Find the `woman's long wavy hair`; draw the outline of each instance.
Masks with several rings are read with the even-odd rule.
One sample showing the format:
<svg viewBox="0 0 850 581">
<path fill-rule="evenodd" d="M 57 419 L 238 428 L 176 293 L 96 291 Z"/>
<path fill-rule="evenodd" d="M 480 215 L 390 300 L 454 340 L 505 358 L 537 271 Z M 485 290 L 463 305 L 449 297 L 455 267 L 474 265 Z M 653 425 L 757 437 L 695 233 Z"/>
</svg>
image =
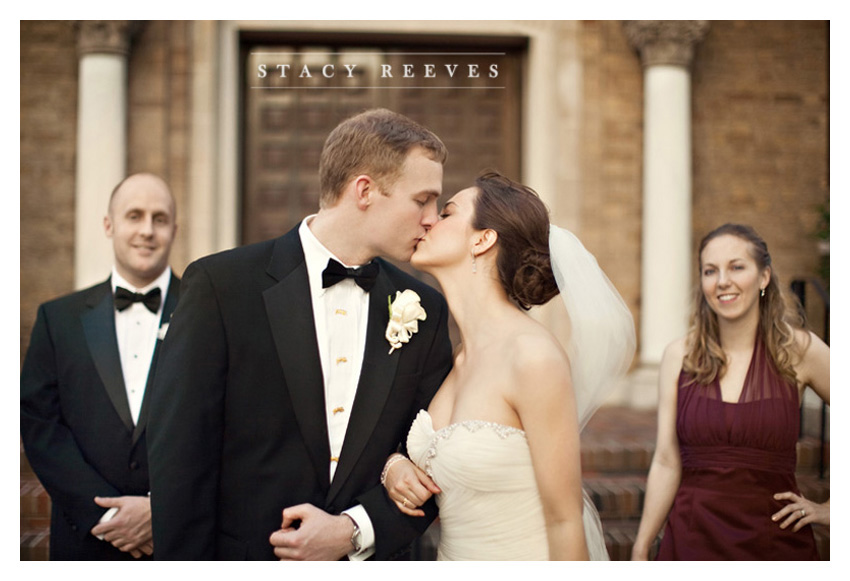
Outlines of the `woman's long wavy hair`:
<svg viewBox="0 0 850 581">
<path fill-rule="evenodd" d="M 702 270 L 702 251 L 711 240 L 724 235 L 733 235 L 749 243 L 750 253 L 761 272 L 770 267 L 770 279 L 763 296 L 759 300 L 759 321 L 758 332 L 776 369 L 785 377 L 796 384 L 795 362 L 799 357 L 799 345 L 795 344 L 794 330 L 804 328 L 804 322 L 799 309 L 788 304 L 777 274 L 773 267 L 766 243 L 750 225 L 724 224 L 705 236 L 699 245 L 700 278 Z M 726 356 L 720 344 L 718 320 L 705 298 L 701 284 L 696 284 L 690 327 L 683 367 L 696 384 L 706 385 L 723 376 L 727 366 Z"/>
</svg>

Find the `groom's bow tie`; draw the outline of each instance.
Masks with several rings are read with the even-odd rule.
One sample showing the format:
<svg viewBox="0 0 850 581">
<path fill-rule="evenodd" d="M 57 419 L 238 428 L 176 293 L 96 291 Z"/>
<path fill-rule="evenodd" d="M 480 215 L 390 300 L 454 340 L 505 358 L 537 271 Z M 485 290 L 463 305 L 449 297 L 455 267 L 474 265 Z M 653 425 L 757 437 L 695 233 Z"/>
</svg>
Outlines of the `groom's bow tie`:
<svg viewBox="0 0 850 581">
<path fill-rule="evenodd" d="M 140 302 L 144 304 L 149 311 L 155 314 L 158 310 L 161 302 L 161 289 L 158 287 L 153 289 L 146 294 L 136 293 L 121 287 L 117 287 L 114 298 L 114 304 L 118 311 L 122 311 L 128 308 L 132 304 L 136 302 Z"/>
<path fill-rule="evenodd" d="M 369 292 L 375 284 L 379 269 L 379 265 L 375 260 L 359 268 L 347 268 L 340 263 L 333 259 L 329 259 L 327 267 L 322 274 L 323 288 L 327 288 L 337 283 L 346 278 L 352 278 L 364 291 Z"/>
</svg>

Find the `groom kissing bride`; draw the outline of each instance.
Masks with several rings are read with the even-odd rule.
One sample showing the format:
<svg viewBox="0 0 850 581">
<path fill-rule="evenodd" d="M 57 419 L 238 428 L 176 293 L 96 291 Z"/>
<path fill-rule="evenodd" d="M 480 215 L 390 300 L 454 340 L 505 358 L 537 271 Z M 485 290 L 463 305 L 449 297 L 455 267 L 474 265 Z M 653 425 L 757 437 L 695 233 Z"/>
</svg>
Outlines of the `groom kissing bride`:
<svg viewBox="0 0 850 581">
<path fill-rule="evenodd" d="M 433 133 L 401 115 L 379 108 L 348 118 L 329 134 L 320 159 L 320 210 L 282 237 L 203 258 L 187 267 L 153 387 L 148 433 L 154 553 L 155 559 L 280 559 L 284 560 L 401 559 L 440 511 L 443 531 L 438 559 L 608 559 L 597 513 L 581 488 L 578 435 L 616 375 L 625 372 L 634 352 L 634 326 L 628 309 L 592 257 L 571 234 L 549 224 L 548 213 L 536 193 L 497 174 L 484 176 L 449 201 L 438 217 L 446 148 Z M 563 346 L 524 311 L 561 293 L 571 322 L 571 345 Z M 408 262 L 437 277 L 449 300 L 379 257 Z M 449 307 L 461 330 L 462 345 L 453 356 L 447 328 Z M 487 491 L 499 494 L 478 494 L 474 477 L 483 477 Z M 458 444 L 464 430 L 482 435 Z M 523 542 L 516 542 L 519 521 L 524 523 Z"/>
<path fill-rule="evenodd" d="M 320 210 L 282 237 L 199 259 L 185 270 L 180 303 L 172 318 L 152 394 L 149 445 L 152 512 L 155 558 L 185 560 L 400 558 L 437 513 L 432 502 L 429 519 L 417 519 L 401 514 L 378 483 L 385 459 L 397 450 L 418 410 L 426 407 L 452 365 L 446 303 L 440 294 L 377 256 L 408 262 L 418 242 L 438 219 L 437 198 L 441 195 L 446 148 L 434 134 L 405 117 L 386 110 L 371 110 L 344 121 L 328 136 L 320 161 Z M 385 337 L 390 318 L 388 302 L 407 290 L 417 293 L 424 316 L 412 338 L 403 332 L 395 350 Z"/>
</svg>

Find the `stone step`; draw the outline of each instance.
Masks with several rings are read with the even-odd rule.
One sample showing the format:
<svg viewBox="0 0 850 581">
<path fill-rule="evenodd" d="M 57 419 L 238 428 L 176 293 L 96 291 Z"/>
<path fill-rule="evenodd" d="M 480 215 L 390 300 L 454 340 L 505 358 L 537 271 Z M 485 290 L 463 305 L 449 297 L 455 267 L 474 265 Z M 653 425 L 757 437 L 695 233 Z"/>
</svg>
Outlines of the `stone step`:
<svg viewBox="0 0 850 581">
<path fill-rule="evenodd" d="M 624 474 L 622 475 L 609 475 L 583 478 L 583 485 L 597 509 L 602 520 L 639 519 L 642 512 L 646 488 L 646 476 Z M 815 502 L 824 502 L 830 498 L 830 482 L 828 478 L 821 479 L 816 475 L 798 472 L 797 479 L 800 490 L 803 496 Z"/>
<path fill-rule="evenodd" d="M 624 520 L 622 521 L 611 521 L 603 522 L 603 531 L 609 556 L 612 561 L 626 561 L 631 560 L 631 554 L 639 524 L 638 520 Z M 822 561 L 830 561 L 830 528 L 819 525 L 814 525 L 813 530 L 818 553 Z M 660 538 L 654 544 L 650 552 L 650 560 L 655 559 L 660 543 Z"/>
<path fill-rule="evenodd" d="M 49 528 L 41 530 L 22 530 L 20 537 L 20 561 L 45 561 L 49 560 Z"/>
<path fill-rule="evenodd" d="M 601 408 L 588 423 L 582 434 L 581 460 L 583 473 L 586 477 L 614 473 L 646 473 L 650 466 L 655 447 L 656 429 L 656 410 L 644 410 L 613 406 Z M 820 437 L 805 434 L 797 443 L 798 473 L 818 473 L 821 453 Z M 825 471 L 829 470 L 829 442 L 828 437 L 823 447 Z"/>
<path fill-rule="evenodd" d="M 598 510 L 602 522 L 606 543 L 611 560 L 630 560 L 632 549 L 639 524 L 645 494 L 646 482 L 644 477 L 626 474 L 626 475 L 608 475 L 601 477 L 585 478 L 583 484 Z M 823 502 L 830 498 L 830 485 L 829 478 L 821 479 L 815 474 L 807 473 L 797 473 L 797 479 L 801 494 L 814 502 Z M 829 560 L 830 550 L 830 528 L 816 524 L 813 528 L 819 554 L 822 560 Z M 654 558 L 658 547 L 658 540 L 651 552 L 650 559 Z"/>
<path fill-rule="evenodd" d="M 826 474 L 824 479 L 819 478 L 816 474 L 806 473 L 802 473 L 798 471 L 796 477 L 798 485 L 803 496 L 814 502 L 820 503 L 824 502 L 830 498 L 830 484 L 829 473 Z"/>
<path fill-rule="evenodd" d="M 627 561 L 631 560 L 631 554 L 639 524 L 639 520 L 608 520 L 603 522 L 603 532 L 607 549 L 611 561 Z M 657 547 L 651 552 L 650 559 L 654 558 Z"/>
<path fill-rule="evenodd" d="M 587 476 L 629 473 L 647 473 L 651 464 L 654 448 L 654 442 L 638 441 L 624 441 L 612 438 L 604 440 L 600 439 L 582 442 L 581 454 L 582 472 Z M 810 474 L 818 474 L 821 451 L 821 444 L 817 438 L 805 436 L 797 442 L 797 469 L 799 473 Z M 823 453 L 826 473 L 829 469 L 829 442 L 825 442 Z"/>
<path fill-rule="evenodd" d="M 829 527 L 818 525 L 813 525 L 813 529 L 819 555 L 822 561 L 830 561 L 830 531 Z"/>
<path fill-rule="evenodd" d="M 646 487 L 646 478 L 641 476 L 624 475 L 618 476 L 583 478 L 583 486 L 593 502 L 603 522 L 607 520 L 640 519 Z"/>
<path fill-rule="evenodd" d="M 50 498 L 37 478 L 30 472 L 22 472 L 20 483 L 20 560 L 26 561 L 48 560 L 50 516 Z"/>
<path fill-rule="evenodd" d="M 604 519 L 602 525 L 606 548 L 612 561 L 629 561 L 639 525 L 639 519 Z M 439 542 L 439 522 L 437 521 L 431 526 L 423 537 L 414 545 L 413 560 L 434 560 Z M 818 552 L 822 560 L 829 560 L 829 528 L 816 525 L 814 531 Z M 660 543 L 660 537 L 654 544 L 650 551 L 649 560 L 655 559 Z"/>
<path fill-rule="evenodd" d="M 647 474 L 652 458 L 655 441 L 655 410 L 640 410 L 612 407 L 601 409 L 588 424 L 582 436 L 582 465 L 585 488 L 599 511 L 612 560 L 624 560 L 629 559 L 643 505 Z M 29 467 L 25 454 L 21 450 L 21 478 L 20 501 L 21 525 L 21 560 L 47 560 L 49 535 L 50 498 Z M 803 495 L 819 503 L 829 498 L 829 441 L 825 446 L 826 471 L 824 480 L 818 477 L 818 467 L 821 450 L 818 438 L 805 435 L 798 444 L 798 482 Z M 820 527 L 815 530 L 821 555 L 829 556 L 829 528 Z M 436 546 L 432 537 L 423 548 L 423 556 L 430 556 Z"/>
<path fill-rule="evenodd" d="M 50 499 L 47 493 L 35 476 L 31 475 L 22 475 L 20 483 L 20 513 L 22 520 L 26 518 L 32 521 L 39 519 L 44 519 L 49 523 L 50 511 Z"/>
</svg>

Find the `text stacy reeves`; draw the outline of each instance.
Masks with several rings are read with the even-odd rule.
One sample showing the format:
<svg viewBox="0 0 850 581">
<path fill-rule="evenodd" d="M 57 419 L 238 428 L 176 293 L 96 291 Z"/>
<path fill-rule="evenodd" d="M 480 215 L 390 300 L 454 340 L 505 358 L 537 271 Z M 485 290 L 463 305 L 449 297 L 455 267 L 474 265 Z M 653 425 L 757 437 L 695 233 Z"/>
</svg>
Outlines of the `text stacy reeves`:
<svg viewBox="0 0 850 581">
<path fill-rule="evenodd" d="M 446 78 L 486 78 L 494 79 L 499 77 L 498 64 L 494 63 L 489 65 L 469 64 L 463 66 L 458 64 L 445 64 L 441 66 L 430 64 L 415 65 L 411 64 L 404 64 L 395 68 L 389 64 L 381 64 L 380 78 L 386 79 L 399 78 L 423 78 L 427 79 Z M 347 78 L 354 78 L 358 64 L 344 64 L 339 66 L 332 64 L 326 64 L 320 67 L 307 65 L 295 69 L 289 64 L 280 64 L 272 66 L 262 63 L 257 66 L 257 78 L 265 78 L 270 75 L 276 75 L 282 78 L 299 78 L 304 79 L 319 76 L 326 78 L 333 78 L 338 74 Z"/>
</svg>

